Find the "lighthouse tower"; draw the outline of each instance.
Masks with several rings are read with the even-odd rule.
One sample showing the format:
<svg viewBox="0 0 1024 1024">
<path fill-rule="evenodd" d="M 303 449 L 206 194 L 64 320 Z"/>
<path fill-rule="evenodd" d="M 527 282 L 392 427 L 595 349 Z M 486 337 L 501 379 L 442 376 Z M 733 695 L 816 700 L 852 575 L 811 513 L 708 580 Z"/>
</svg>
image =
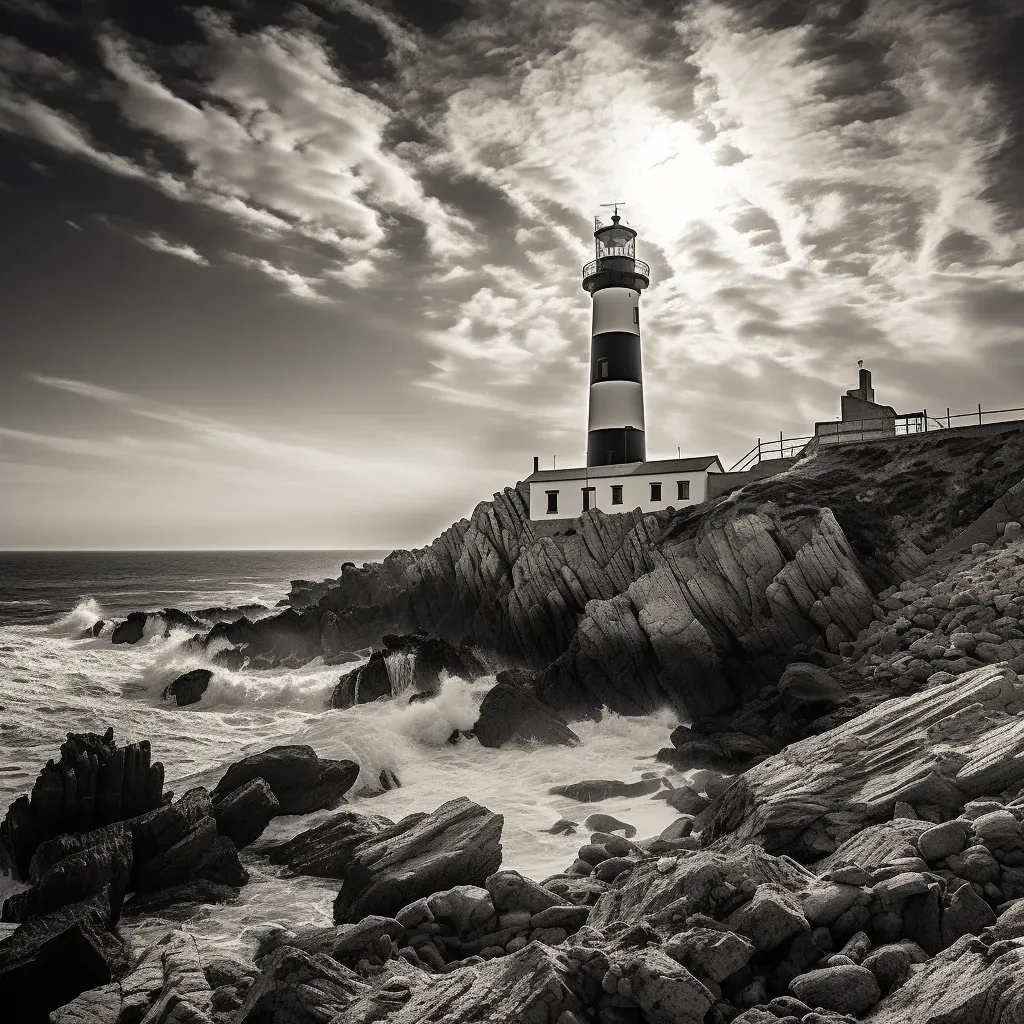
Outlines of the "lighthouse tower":
<svg viewBox="0 0 1024 1024">
<path fill-rule="evenodd" d="M 639 306 L 640 292 L 649 285 L 649 266 L 635 258 L 636 231 L 620 223 L 617 204 L 613 204 L 614 210 L 610 224 L 602 225 L 599 218 L 595 220 L 595 260 L 583 268 L 583 288 L 592 295 L 592 323 L 587 460 L 588 467 L 644 462 L 646 457 Z"/>
</svg>

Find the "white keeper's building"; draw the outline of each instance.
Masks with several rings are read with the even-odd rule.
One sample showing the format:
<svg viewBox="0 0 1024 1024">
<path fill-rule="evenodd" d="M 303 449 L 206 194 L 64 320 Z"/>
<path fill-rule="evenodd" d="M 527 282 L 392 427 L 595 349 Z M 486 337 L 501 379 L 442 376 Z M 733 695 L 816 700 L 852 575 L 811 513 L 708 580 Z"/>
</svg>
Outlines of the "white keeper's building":
<svg viewBox="0 0 1024 1024">
<path fill-rule="evenodd" d="M 708 497 L 708 474 L 724 472 L 717 455 L 646 462 L 640 323 L 640 292 L 649 285 L 649 265 L 635 258 L 636 231 L 620 223 L 617 207 L 608 225 L 595 222 L 595 260 L 583 267 L 583 287 L 592 297 L 592 323 L 587 464 L 584 468 L 541 470 L 535 457 L 533 473 L 525 480 L 530 489 L 530 514 L 533 521 L 574 518 L 595 507 L 607 512 L 626 512 L 638 508 L 645 512 L 699 503 Z"/>
</svg>

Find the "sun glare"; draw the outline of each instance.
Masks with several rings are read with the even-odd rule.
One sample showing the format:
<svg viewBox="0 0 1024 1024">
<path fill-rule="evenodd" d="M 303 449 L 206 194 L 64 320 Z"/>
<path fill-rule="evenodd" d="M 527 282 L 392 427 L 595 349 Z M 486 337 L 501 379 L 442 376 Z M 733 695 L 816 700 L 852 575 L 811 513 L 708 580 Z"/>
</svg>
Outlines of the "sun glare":
<svg viewBox="0 0 1024 1024">
<path fill-rule="evenodd" d="M 610 198 L 622 198 L 626 203 L 627 220 L 635 224 L 643 224 L 645 239 L 661 247 L 670 249 L 690 223 L 701 218 L 715 219 L 726 201 L 728 190 L 726 176 L 706 147 L 701 144 L 694 129 L 688 123 L 668 120 L 662 112 L 648 109 L 617 120 L 614 132 L 615 158 L 607 164 L 615 169 L 607 184 L 616 194 Z"/>
</svg>

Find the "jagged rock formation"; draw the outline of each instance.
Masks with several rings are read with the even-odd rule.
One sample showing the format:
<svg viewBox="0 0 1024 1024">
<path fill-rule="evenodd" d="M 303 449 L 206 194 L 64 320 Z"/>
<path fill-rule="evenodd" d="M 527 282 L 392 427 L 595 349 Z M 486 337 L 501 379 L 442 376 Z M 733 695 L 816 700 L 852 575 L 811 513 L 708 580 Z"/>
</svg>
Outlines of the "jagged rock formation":
<svg viewBox="0 0 1024 1024">
<path fill-rule="evenodd" d="M 144 813 L 159 806 L 162 801 L 164 771 L 161 762 L 151 763 L 151 748 L 147 740 L 117 748 L 111 727 L 102 735 L 69 733 L 61 746 L 59 760 L 49 762 L 40 773 L 29 797 L 23 796 L 13 802 L 0 826 L 0 871 L 14 874 L 22 880 L 28 880 L 30 860 L 39 844 L 58 835 L 85 832 Z"/>
<path fill-rule="evenodd" d="M 559 715 L 535 697 L 524 684 L 514 681 L 514 673 L 499 673 L 498 682 L 485 694 L 473 732 L 483 746 L 495 748 L 507 743 L 538 743 L 546 745 L 576 746 L 580 742 L 579 738 Z"/>
<path fill-rule="evenodd" d="M 443 639 L 422 633 L 416 633 L 406 636 L 386 635 L 381 638 L 382 649 L 372 653 L 367 662 L 342 676 L 329 701 L 330 707 L 345 708 L 357 704 L 368 703 L 383 697 L 398 697 L 410 694 L 434 695 L 440 689 L 442 673 L 472 681 L 488 673 L 488 667 L 478 654 L 465 644 L 456 646 Z"/>
<path fill-rule="evenodd" d="M 505 489 L 421 550 L 395 552 L 379 564 L 346 568 L 338 580 L 292 586 L 293 606 L 277 616 L 218 625 L 208 640 L 228 639 L 251 664 L 298 663 L 323 653 L 330 659 L 377 643 L 385 629 L 405 634 L 421 629 L 454 643 L 468 639 L 475 647 L 540 672 L 535 694 L 557 709 L 573 713 L 602 704 L 632 714 L 668 704 L 691 717 L 727 712 L 776 681 L 788 661 L 809 653 L 835 654 L 873 620 L 874 592 L 916 575 L 932 553 L 1020 479 L 1024 463 L 1024 430 L 986 438 L 925 435 L 889 445 L 850 445 L 822 451 L 778 476 L 749 483 L 742 491 L 702 506 L 649 515 L 588 513 L 553 534 L 536 530 L 528 517 L 526 488 Z"/>
<path fill-rule="evenodd" d="M 107 893 L 99 893 L 90 899 L 60 909 L 22 925 L 8 938 L 0 941 L 0 1004 L 20 1022 L 27 1024 L 44 1024 L 48 1013 L 73 999 L 84 991 L 105 985 L 124 974 L 128 967 L 129 953 L 124 941 L 110 927 L 111 908 Z"/>
<path fill-rule="evenodd" d="M 163 699 L 168 700 L 173 699 L 177 706 L 187 706 L 198 702 L 206 691 L 213 676 L 213 671 L 201 668 L 190 671 L 179 676 L 170 683 L 164 690 L 162 694 Z"/>
<path fill-rule="evenodd" d="M 280 745 L 246 757 L 230 766 L 213 791 L 213 800 L 218 806 L 242 787 L 256 779 L 263 779 L 282 814 L 303 814 L 336 807 L 355 783 L 359 773 L 359 765 L 351 761 L 320 758 L 311 747 L 304 745 Z M 265 808 L 258 813 L 262 816 L 270 803 L 264 795 L 260 802 Z M 249 792 L 249 799 L 255 799 L 258 793 L 254 790 Z"/>
<path fill-rule="evenodd" d="M 753 768 L 736 780 L 706 814 L 704 836 L 721 848 L 734 848 L 755 841 L 767 849 L 813 860 L 833 853 L 838 845 L 870 823 L 892 819 L 897 802 L 924 809 L 929 818 L 940 821 L 956 816 L 969 800 L 1023 785 L 1024 775 L 1024 684 L 1007 665 L 978 668 L 950 682 L 930 687 L 919 694 L 887 701 L 829 732 L 793 744 Z"/>
</svg>

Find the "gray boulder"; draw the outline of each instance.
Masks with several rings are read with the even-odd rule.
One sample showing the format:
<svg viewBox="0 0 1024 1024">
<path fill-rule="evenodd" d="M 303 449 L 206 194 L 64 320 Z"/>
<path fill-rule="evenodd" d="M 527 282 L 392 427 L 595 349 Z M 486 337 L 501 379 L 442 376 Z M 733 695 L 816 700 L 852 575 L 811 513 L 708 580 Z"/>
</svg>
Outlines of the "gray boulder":
<svg viewBox="0 0 1024 1024">
<path fill-rule="evenodd" d="M 357 922 L 370 913 L 388 917 L 418 898 L 460 885 L 483 885 L 501 864 L 501 834 L 504 818 L 463 797 L 445 803 L 433 812 L 412 814 L 390 827 L 366 834 L 351 846 L 346 863 L 339 865 L 343 885 L 334 903 L 335 923 Z"/>
</svg>

